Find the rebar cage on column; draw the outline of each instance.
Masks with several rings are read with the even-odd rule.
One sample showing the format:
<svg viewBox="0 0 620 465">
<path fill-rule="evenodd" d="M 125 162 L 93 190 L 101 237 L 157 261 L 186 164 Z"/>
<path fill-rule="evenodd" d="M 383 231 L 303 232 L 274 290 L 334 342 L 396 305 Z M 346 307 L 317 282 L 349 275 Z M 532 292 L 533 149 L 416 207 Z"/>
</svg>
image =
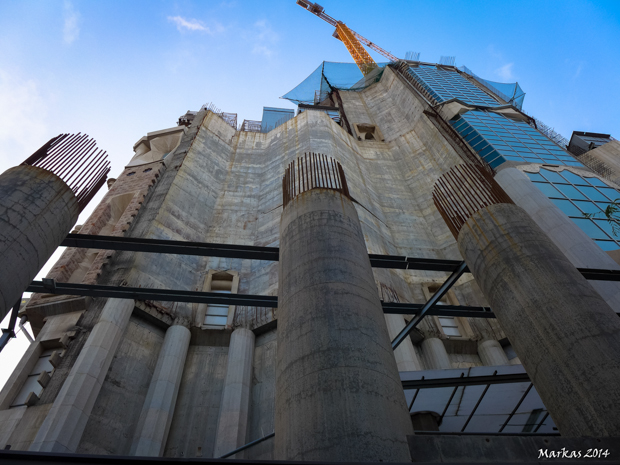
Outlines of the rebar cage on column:
<svg viewBox="0 0 620 465">
<path fill-rule="evenodd" d="M 433 200 L 436 207 L 456 239 L 459 232 L 468 219 L 475 213 L 485 207 L 496 204 L 505 203 L 514 203 L 508 195 L 499 185 L 488 171 L 480 167 L 469 164 L 462 164 L 453 167 L 439 178 L 435 184 L 433 191 Z"/>
<path fill-rule="evenodd" d="M 320 188 L 335 190 L 350 198 L 349 192 L 343 169 L 339 162 L 323 154 L 313 153 L 305 153 L 303 157 L 297 159 L 290 163 L 286 169 L 282 182 L 283 188 L 283 208 L 293 199 L 300 194 L 311 189 Z"/>
</svg>

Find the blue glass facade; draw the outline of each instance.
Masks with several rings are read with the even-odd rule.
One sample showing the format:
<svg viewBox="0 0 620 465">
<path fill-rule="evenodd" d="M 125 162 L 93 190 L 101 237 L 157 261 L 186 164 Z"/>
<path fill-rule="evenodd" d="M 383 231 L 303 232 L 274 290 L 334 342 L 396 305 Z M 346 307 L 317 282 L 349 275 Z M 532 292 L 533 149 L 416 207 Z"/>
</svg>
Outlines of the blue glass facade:
<svg viewBox="0 0 620 465">
<path fill-rule="evenodd" d="M 536 129 L 525 122 L 512 120 L 504 115 L 481 109 L 468 111 L 453 118 L 450 123 L 478 154 L 482 158 L 495 168 L 507 161 L 516 161 L 521 163 L 548 164 L 586 168 L 567 152 Z M 559 173 L 551 170 L 541 169 L 539 174 L 527 173 L 535 185 L 601 247 L 605 250 L 612 250 L 620 248 L 620 237 L 615 236 L 610 223 L 605 219 L 603 212 L 610 203 L 620 197 L 620 193 L 595 177 L 583 177 L 565 170 Z M 409 68 L 409 72 L 439 103 L 455 98 L 469 104 L 490 107 L 502 105 L 457 72 L 430 65 Z M 595 213 L 595 217 L 591 219 L 584 216 L 585 213 Z"/>
<path fill-rule="evenodd" d="M 620 194 L 596 177 L 583 177 L 568 171 L 555 172 L 541 168 L 539 173 L 526 173 L 534 184 L 548 197 L 604 250 L 612 250 L 620 248 L 620 237 L 615 237 L 610 223 L 605 219 L 603 212 L 611 202 L 619 198 Z M 595 218 L 589 219 L 584 217 L 584 213 L 595 213 Z"/>
<path fill-rule="evenodd" d="M 447 101 L 453 98 L 457 98 L 466 103 L 485 106 L 498 106 L 499 104 L 496 100 L 488 95 L 457 72 L 443 69 L 428 65 L 420 65 L 422 66 L 409 68 L 409 72 L 414 78 L 421 85 L 439 102 Z"/>
<path fill-rule="evenodd" d="M 494 168 L 508 160 L 535 163 L 548 163 L 582 167 L 583 165 L 538 131 L 524 122 L 511 120 L 499 114 L 483 111 L 470 111 L 462 115 L 458 116 L 450 122 L 457 131 L 461 134 L 480 156 Z"/>
</svg>

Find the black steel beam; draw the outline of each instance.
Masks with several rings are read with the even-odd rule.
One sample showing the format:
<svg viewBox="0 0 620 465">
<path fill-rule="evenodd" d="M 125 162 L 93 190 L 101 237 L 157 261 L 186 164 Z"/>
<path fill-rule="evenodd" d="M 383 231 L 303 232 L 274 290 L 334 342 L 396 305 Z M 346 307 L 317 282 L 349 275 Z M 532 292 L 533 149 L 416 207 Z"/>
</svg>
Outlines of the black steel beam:
<svg viewBox="0 0 620 465">
<path fill-rule="evenodd" d="M 191 255 L 274 261 L 279 261 L 279 248 L 240 245 L 177 241 L 154 239 L 143 239 L 127 237 L 69 234 L 60 246 L 109 250 L 118 250 L 167 254 Z M 432 259 L 390 255 L 369 254 L 372 267 L 398 269 L 450 272 L 454 271 L 462 262 L 457 260 Z M 596 280 L 620 281 L 620 270 L 577 268 L 587 280 Z M 464 273 L 468 273 L 469 269 L 465 267 Z"/>
<path fill-rule="evenodd" d="M 518 373 L 514 374 L 495 375 L 453 378 L 414 380 L 403 380 L 402 385 L 404 390 L 417 389 L 442 388 L 448 387 L 465 386 L 481 385 L 531 382 L 527 373 Z"/>
<path fill-rule="evenodd" d="M 430 309 L 435 306 L 444 295 L 456 282 L 462 275 L 467 267 L 466 263 L 464 261 L 459 262 L 458 266 L 428 301 L 424 305 L 420 311 L 403 329 L 395 338 L 391 343 L 392 349 L 395 350 L 405 339 L 421 321 L 426 315 Z"/>
<path fill-rule="evenodd" d="M 238 305 L 273 308 L 277 308 L 277 296 L 250 295 L 240 294 L 222 294 L 218 293 L 177 290 L 112 286 L 78 284 L 74 283 L 54 283 L 54 285 L 47 285 L 40 281 L 33 281 L 26 291 L 38 293 L 62 295 L 74 295 L 96 297 L 161 301 Z"/>
<path fill-rule="evenodd" d="M 152 239 L 145 239 L 126 237 L 68 234 L 60 246 L 110 250 L 118 250 L 167 254 L 192 255 L 261 260 L 279 261 L 279 247 L 263 247 L 227 244 L 220 244 Z"/>
<path fill-rule="evenodd" d="M 463 306 L 445 305 L 435 305 L 426 312 L 426 315 L 453 317 L 491 318 L 495 318 L 493 311 L 488 307 Z M 419 314 L 425 304 L 403 303 L 382 303 L 383 311 L 387 314 L 402 314 L 406 315 Z"/>
<path fill-rule="evenodd" d="M 20 298 L 12 308 L 10 317 L 8 325 L 8 328 L 4 328 L 1 330 L 2 334 L 0 337 L 0 352 L 7 345 L 10 339 L 16 337 L 15 331 L 15 327 L 19 310 L 21 306 L 23 295 L 20 295 Z"/>
</svg>

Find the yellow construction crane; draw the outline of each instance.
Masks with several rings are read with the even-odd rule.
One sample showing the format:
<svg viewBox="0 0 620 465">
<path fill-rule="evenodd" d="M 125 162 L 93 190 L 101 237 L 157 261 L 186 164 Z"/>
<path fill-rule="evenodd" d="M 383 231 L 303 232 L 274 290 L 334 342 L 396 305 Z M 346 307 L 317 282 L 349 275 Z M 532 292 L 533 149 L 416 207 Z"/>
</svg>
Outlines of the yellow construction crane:
<svg viewBox="0 0 620 465">
<path fill-rule="evenodd" d="M 371 71 L 378 66 L 362 45 L 362 43 L 389 59 L 391 61 L 398 61 L 398 58 L 375 44 L 349 28 L 342 22 L 335 19 L 324 13 L 324 8 L 316 3 L 312 3 L 302 0 L 297 0 L 296 3 L 330 24 L 336 28 L 333 36 L 343 42 L 364 76 L 371 72 Z"/>
</svg>

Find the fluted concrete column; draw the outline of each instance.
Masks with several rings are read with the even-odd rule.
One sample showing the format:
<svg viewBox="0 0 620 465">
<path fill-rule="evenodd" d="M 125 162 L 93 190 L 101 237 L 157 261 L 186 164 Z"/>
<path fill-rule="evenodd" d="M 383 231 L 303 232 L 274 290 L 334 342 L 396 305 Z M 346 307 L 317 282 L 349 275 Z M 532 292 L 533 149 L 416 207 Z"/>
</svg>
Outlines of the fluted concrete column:
<svg viewBox="0 0 620 465">
<path fill-rule="evenodd" d="M 191 336 L 189 329 L 189 321 L 183 318 L 177 318 L 172 326 L 167 329 L 157 362 L 138 423 L 131 450 L 131 455 L 142 456 L 161 456 L 163 452 L 168 435 L 175 407 Z"/>
<path fill-rule="evenodd" d="M 282 460 L 328 461 L 386 461 L 407 462 L 411 460 L 406 439 L 413 431 L 365 243 L 356 209 L 346 194 L 331 189 L 315 188 L 293 196 L 285 194 L 285 203 L 280 226 L 278 337 L 276 370 L 275 459 Z M 322 173 L 321 169 L 309 162 L 305 174 Z M 295 179 L 285 177 L 285 190 L 288 182 Z M 340 183 L 346 187 L 342 174 Z"/>
<path fill-rule="evenodd" d="M 421 344 L 425 363 L 428 369 L 451 369 L 452 365 L 442 339 L 432 337 L 428 337 L 423 340 Z"/>
<path fill-rule="evenodd" d="M 78 218 L 79 208 L 76 196 L 63 180 L 51 172 L 34 166 L 23 165 L 9 169 L 0 175 L 0 320 L 2 320 L 72 228 Z"/>
<path fill-rule="evenodd" d="M 228 355 L 227 371 L 222 395 L 214 453 L 215 459 L 247 443 L 247 430 L 249 415 L 255 336 L 251 330 L 244 328 L 237 328 L 232 332 Z M 242 458 L 238 454 L 229 458 Z"/>
<path fill-rule="evenodd" d="M 76 451 L 92 409 L 97 398 L 115 353 L 121 341 L 134 307 L 134 301 L 125 299 L 108 299 L 103 309 L 99 320 L 94 327 L 44 421 L 39 429 L 29 450 L 38 451 L 72 453 Z"/>
<path fill-rule="evenodd" d="M 509 365 L 510 363 L 502 347 L 498 341 L 493 339 L 486 339 L 478 343 L 478 353 L 484 365 L 489 366 Z"/>
<path fill-rule="evenodd" d="M 516 168 L 506 168 L 495 174 L 495 179 L 517 205 L 523 208 L 575 267 L 620 270 L 620 266 L 568 217 L 539 189 L 533 184 L 525 174 Z M 620 312 L 620 283 L 605 281 L 590 281 L 590 284 L 616 312 Z"/>
<path fill-rule="evenodd" d="M 543 402 L 563 436 L 620 437 L 620 417 L 617 411 L 620 398 L 620 318 L 521 207 L 514 205 L 493 179 L 483 171 L 465 167 L 456 167 L 444 176 L 451 179 L 436 184 L 433 196 L 440 212 L 457 238 L 458 248 L 524 366 Z M 462 195 L 465 188 L 471 195 Z"/>
<path fill-rule="evenodd" d="M 418 371 L 423 369 L 422 365 L 418 358 L 411 340 L 408 336 L 394 352 L 394 354 L 399 372 L 402 371 Z M 402 315 L 394 314 L 386 314 L 385 318 L 390 339 L 393 340 L 404 328 L 406 324 Z"/>
</svg>

